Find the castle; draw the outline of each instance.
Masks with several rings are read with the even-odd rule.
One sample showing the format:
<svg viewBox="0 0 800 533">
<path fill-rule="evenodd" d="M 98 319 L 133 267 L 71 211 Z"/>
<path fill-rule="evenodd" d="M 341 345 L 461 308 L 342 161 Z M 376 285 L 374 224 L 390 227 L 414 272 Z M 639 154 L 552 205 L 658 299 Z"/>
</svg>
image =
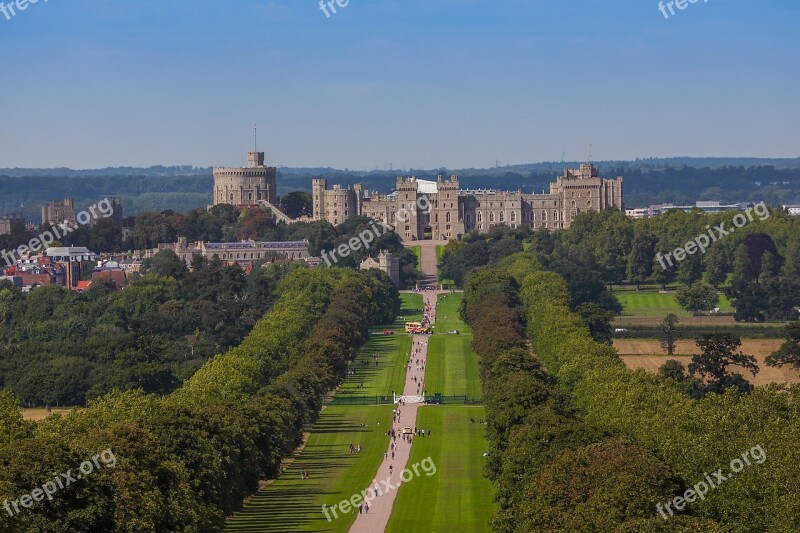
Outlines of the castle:
<svg viewBox="0 0 800 533">
<path fill-rule="evenodd" d="M 361 184 L 346 188 L 339 185 L 328 188 L 326 179 L 315 179 L 312 183 L 314 220 L 325 220 L 335 225 L 341 224 L 349 217 L 363 215 L 388 224 L 405 240 L 445 240 L 456 239 L 468 232 L 476 230 L 483 232 L 497 226 L 561 229 L 568 228 L 578 214 L 585 211 L 599 211 L 609 207 L 623 208 L 623 178 L 607 179 L 601 177 L 597 168 L 588 162 L 577 169 L 565 169 L 555 182 L 551 182 L 549 194 L 524 194 L 520 191 L 476 190 L 461 190 L 457 175 L 445 181 L 440 175 L 436 182 L 409 178 L 397 177 L 395 192 L 387 195 L 375 194 L 363 190 Z"/>
<path fill-rule="evenodd" d="M 243 168 L 235 168 L 217 167 L 213 169 L 214 182 L 213 205 L 224 204 L 229 204 L 239 207 L 254 207 L 265 204 L 278 204 L 278 199 L 276 183 L 276 168 L 265 166 L 264 161 L 265 152 L 249 152 L 248 157 L 248 166 Z"/>
</svg>

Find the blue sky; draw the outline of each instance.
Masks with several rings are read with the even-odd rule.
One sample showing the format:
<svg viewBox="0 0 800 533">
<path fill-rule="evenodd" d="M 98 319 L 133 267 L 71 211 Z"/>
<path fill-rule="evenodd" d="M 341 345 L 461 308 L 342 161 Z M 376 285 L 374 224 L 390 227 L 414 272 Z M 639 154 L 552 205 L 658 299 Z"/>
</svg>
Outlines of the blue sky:
<svg viewBox="0 0 800 533">
<path fill-rule="evenodd" d="M 8 20 L 0 13 L 0 167 L 94 167 L 161 164 L 226 165 L 243 163 L 253 143 L 252 124 L 259 124 L 259 146 L 272 164 L 368 169 L 393 164 L 394 168 L 475 167 L 559 159 L 583 159 L 591 142 L 595 160 L 682 155 L 790 157 L 800 155 L 800 60 L 800 2 L 793 0 L 701 0 L 666 20 L 654 0 L 355 0 L 328 19 L 313 0 L 41 0 Z"/>
</svg>

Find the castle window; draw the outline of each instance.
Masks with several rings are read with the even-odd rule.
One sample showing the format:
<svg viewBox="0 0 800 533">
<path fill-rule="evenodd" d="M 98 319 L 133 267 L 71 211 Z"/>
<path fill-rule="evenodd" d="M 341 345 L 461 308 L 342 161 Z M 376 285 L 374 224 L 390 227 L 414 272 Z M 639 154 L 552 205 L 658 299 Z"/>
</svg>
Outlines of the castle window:
<svg viewBox="0 0 800 533">
<path fill-rule="evenodd" d="M 500 212 L 499 218 L 499 222 L 503 223 L 505 222 L 504 213 L 505 212 Z"/>
<path fill-rule="evenodd" d="M 542 212 L 541 221 L 545 223 L 545 227 L 546 227 L 547 217 L 547 212 L 545 211 Z"/>
<path fill-rule="evenodd" d="M 495 221 L 495 216 L 494 212 L 490 212 L 489 217 L 489 221 L 490 223 Z"/>
<path fill-rule="evenodd" d="M 451 215 L 448 211 L 445 216 L 445 220 L 447 223 L 451 222 Z"/>
<path fill-rule="evenodd" d="M 482 216 L 482 212 L 478 212 L 477 215 L 477 220 L 478 222 L 482 222 L 483 218 Z M 482 229 L 482 226 L 481 227 Z"/>
<path fill-rule="evenodd" d="M 512 212 L 511 215 L 511 222 L 516 222 L 516 216 L 515 212 Z"/>
<path fill-rule="evenodd" d="M 558 221 L 558 212 L 556 211 L 554 211 L 553 215 L 553 219 L 554 221 Z"/>
</svg>

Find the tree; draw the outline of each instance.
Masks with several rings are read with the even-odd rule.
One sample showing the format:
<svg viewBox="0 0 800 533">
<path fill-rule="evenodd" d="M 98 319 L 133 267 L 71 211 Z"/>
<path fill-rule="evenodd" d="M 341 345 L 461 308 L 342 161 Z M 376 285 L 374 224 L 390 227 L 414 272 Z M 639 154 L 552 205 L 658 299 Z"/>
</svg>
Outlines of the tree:
<svg viewBox="0 0 800 533">
<path fill-rule="evenodd" d="M 302 216 L 309 216 L 313 213 L 312 208 L 313 196 L 307 192 L 303 191 L 293 191 L 282 197 L 281 202 L 285 208 L 288 215 L 293 218 L 298 218 Z"/>
<path fill-rule="evenodd" d="M 661 348 L 669 355 L 674 355 L 676 341 L 679 336 L 679 332 L 677 328 L 679 321 L 678 317 L 675 314 L 669 313 L 660 324 L 661 332 L 662 332 L 660 342 Z"/>
<path fill-rule="evenodd" d="M 785 365 L 789 365 L 800 371 L 800 322 L 796 321 L 786 325 L 785 329 L 786 335 L 786 340 L 779 349 L 768 356 L 765 361 L 768 366 L 781 367 Z"/>
<path fill-rule="evenodd" d="M 588 302 L 579 305 L 576 309 L 576 313 L 581 316 L 589 331 L 592 338 L 598 342 L 608 344 L 612 344 L 612 330 L 611 323 L 614 317 L 613 313 L 594 303 Z"/>
<path fill-rule="evenodd" d="M 710 391 L 721 393 L 730 386 L 735 386 L 744 391 L 749 391 L 753 387 L 739 374 L 732 374 L 728 372 L 728 366 L 739 366 L 749 371 L 755 376 L 759 370 L 755 357 L 751 355 L 746 355 L 738 351 L 742 343 L 738 336 L 727 334 L 706 334 L 696 341 L 697 346 L 701 349 L 701 355 L 694 356 L 689 366 L 689 373 L 698 374 L 709 383 Z"/>
<path fill-rule="evenodd" d="M 652 236 L 644 233 L 638 233 L 634 239 L 627 263 L 627 274 L 628 282 L 636 283 L 638 291 L 641 283 L 650 277 L 653 271 L 655 240 Z"/>
<path fill-rule="evenodd" d="M 142 266 L 142 274 L 153 273 L 163 277 L 171 277 L 180 280 L 184 279 L 188 271 L 186 264 L 171 250 L 163 249 L 158 252 L 151 258 L 145 259 Z"/>
<path fill-rule="evenodd" d="M 761 259 L 761 267 L 759 279 L 759 283 L 764 283 L 772 279 L 777 276 L 780 270 L 780 258 L 769 250 L 765 250 Z"/>
<path fill-rule="evenodd" d="M 676 381 L 681 382 L 686 379 L 685 368 L 682 363 L 674 359 L 670 359 L 663 364 L 658 370 L 660 376 L 666 379 L 673 379 Z"/>
<path fill-rule="evenodd" d="M 708 251 L 706 258 L 706 273 L 708 282 L 715 287 L 718 287 L 726 281 L 727 277 L 727 265 L 723 248 L 718 244 L 714 244 Z"/>
<path fill-rule="evenodd" d="M 697 282 L 690 286 L 678 289 L 676 296 L 677 302 L 687 311 L 691 312 L 708 311 L 714 308 L 717 304 L 719 300 L 719 295 L 714 287 L 702 282 Z"/>
</svg>

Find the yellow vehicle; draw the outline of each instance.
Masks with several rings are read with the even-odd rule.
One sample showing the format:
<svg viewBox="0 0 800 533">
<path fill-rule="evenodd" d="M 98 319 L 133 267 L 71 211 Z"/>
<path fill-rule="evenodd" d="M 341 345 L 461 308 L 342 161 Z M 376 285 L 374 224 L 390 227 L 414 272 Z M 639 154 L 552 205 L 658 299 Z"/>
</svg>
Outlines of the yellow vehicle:
<svg viewBox="0 0 800 533">
<path fill-rule="evenodd" d="M 411 333 L 422 328 L 422 324 L 419 322 L 406 322 L 405 325 L 405 329 L 406 333 Z"/>
<path fill-rule="evenodd" d="M 407 426 L 406 425 L 403 429 L 402 434 L 405 435 L 413 434 L 411 427 Z"/>
</svg>

